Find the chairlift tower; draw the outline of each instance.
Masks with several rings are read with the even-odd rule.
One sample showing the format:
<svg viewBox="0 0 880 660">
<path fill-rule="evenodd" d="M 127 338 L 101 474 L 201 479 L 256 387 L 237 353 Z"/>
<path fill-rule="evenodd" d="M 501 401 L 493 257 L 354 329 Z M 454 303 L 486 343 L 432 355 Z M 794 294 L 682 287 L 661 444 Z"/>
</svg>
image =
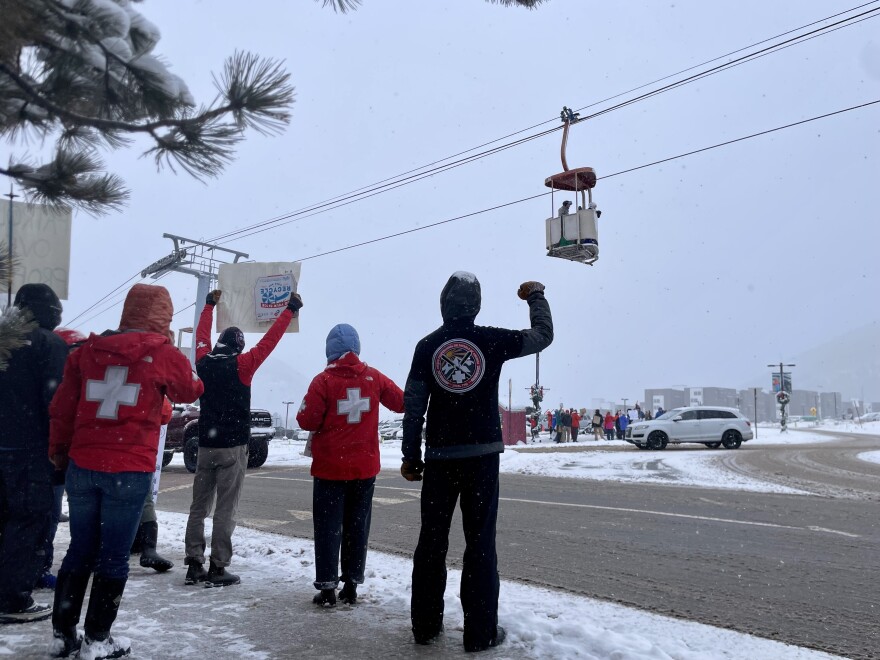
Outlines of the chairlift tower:
<svg viewBox="0 0 880 660">
<path fill-rule="evenodd" d="M 226 263 L 238 263 L 242 259 L 249 259 L 249 254 L 175 235 L 164 233 L 162 237 L 173 240 L 174 249 L 171 253 L 146 267 L 141 273 L 141 277 L 151 276 L 154 280 L 169 272 L 177 272 L 197 277 L 197 290 L 194 315 L 193 328 L 197 328 L 201 310 L 199 302 L 204 300 L 215 285 L 219 265 Z M 190 354 L 190 361 L 195 365 L 196 341 L 194 333 Z"/>
</svg>

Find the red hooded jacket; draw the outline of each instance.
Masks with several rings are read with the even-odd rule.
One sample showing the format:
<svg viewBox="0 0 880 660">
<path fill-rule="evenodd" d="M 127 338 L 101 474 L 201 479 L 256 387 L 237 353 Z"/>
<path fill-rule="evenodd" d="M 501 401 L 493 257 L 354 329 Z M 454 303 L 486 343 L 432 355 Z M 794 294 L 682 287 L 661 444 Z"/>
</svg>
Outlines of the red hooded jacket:
<svg viewBox="0 0 880 660">
<path fill-rule="evenodd" d="M 368 479 L 379 473 L 380 465 L 378 430 L 378 403 L 397 413 L 404 412 L 403 391 L 384 374 L 362 362 L 354 352 L 348 352 L 325 368 L 311 383 L 296 418 L 301 428 L 313 432 L 311 448 L 313 461 L 311 471 L 312 476 L 330 480 Z"/>
<path fill-rule="evenodd" d="M 50 434 L 49 455 L 66 454 L 80 468 L 104 472 L 151 472 L 155 470 L 159 431 L 165 395 L 178 404 L 194 402 L 203 393 L 203 385 L 192 370 L 189 360 L 163 335 L 151 332 L 127 331 L 101 336 L 93 335 L 67 358 L 63 378 L 50 407 Z"/>
</svg>

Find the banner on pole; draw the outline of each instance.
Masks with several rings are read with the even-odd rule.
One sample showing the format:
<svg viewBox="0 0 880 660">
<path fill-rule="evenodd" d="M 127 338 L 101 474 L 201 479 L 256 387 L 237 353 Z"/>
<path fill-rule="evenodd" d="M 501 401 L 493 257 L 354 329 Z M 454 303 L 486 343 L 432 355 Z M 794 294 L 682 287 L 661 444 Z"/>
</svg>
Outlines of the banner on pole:
<svg viewBox="0 0 880 660">
<path fill-rule="evenodd" d="M 301 267 L 300 262 L 266 262 L 262 263 L 245 263 L 221 264 L 218 274 L 218 287 L 223 293 L 217 308 L 217 332 L 231 326 L 236 326 L 246 333 L 264 333 L 286 307 L 292 293 L 297 291 Z M 298 318 L 294 318 L 286 332 L 298 332 L 299 328 Z"/>
<path fill-rule="evenodd" d="M 782 391 L 793 392 L 792 387 L 791 372 L 784 372 L 784 377 L 780 377 L 780 372 L 772 372 L 772 390 L 774 393 Z"/>
<path fill-rule="evenodd" d="M 22 285 L 28 283 L 43 283 L 51 287 L 61 300 L 68 299 L 72 218 L 70 210 L 43 205 L 12 202 L 13 256 L 18 265 L 14 270 L 12 291 L 14 295 Z M 9 234 L 9 201 L 0 199 L 0 241 L 7 242 Z"/>
</svg>

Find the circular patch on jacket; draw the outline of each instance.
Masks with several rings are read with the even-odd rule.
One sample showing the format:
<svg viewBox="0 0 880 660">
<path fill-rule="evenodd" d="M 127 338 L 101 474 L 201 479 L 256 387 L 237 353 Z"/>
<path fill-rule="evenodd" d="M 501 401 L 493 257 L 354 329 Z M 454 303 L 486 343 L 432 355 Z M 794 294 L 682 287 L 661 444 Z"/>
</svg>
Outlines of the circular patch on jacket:
<svg viewBox="0 0 880 660">
<path fill-rule="evenodd" d="M 445 390 L 456 393 L 463 393 L 471 390 L 479 384 L 485 372 L 485 359 L 479 348 L 470 341 L 463 339 L 452 339 L 442 344 L 435 352 L 432 360 L 434 376 L 440 386 Z"/>
</svg>

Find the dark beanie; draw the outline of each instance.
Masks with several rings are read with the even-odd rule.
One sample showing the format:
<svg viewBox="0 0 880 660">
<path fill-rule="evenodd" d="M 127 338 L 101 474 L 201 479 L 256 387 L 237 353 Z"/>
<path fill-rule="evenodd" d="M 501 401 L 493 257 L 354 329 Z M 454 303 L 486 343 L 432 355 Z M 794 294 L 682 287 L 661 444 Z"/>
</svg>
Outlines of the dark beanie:
<svg viewBox="0 0 880 660">
<path fill-rule="evenodd" d="M 245 340 L 242 331 L 237 327 L 231 326 L 222 331 L 215 348 L 215 352 L 222 352 L 216 350 L 219 348 L 225 348 L 231 350 L 231 352 L 238 353 L 242 352 L 245 346 Z"/>
<path fill-rule="evenodd" d="M 63 308 L 59 298 L 48 285 L 41 283 L 29 283 L 20 287 L 16 294 L 14 301 L 15 306 L 29 311 L 40 327 L 50 331 L 55 329 L 60 323 Z"/>
</svg>

